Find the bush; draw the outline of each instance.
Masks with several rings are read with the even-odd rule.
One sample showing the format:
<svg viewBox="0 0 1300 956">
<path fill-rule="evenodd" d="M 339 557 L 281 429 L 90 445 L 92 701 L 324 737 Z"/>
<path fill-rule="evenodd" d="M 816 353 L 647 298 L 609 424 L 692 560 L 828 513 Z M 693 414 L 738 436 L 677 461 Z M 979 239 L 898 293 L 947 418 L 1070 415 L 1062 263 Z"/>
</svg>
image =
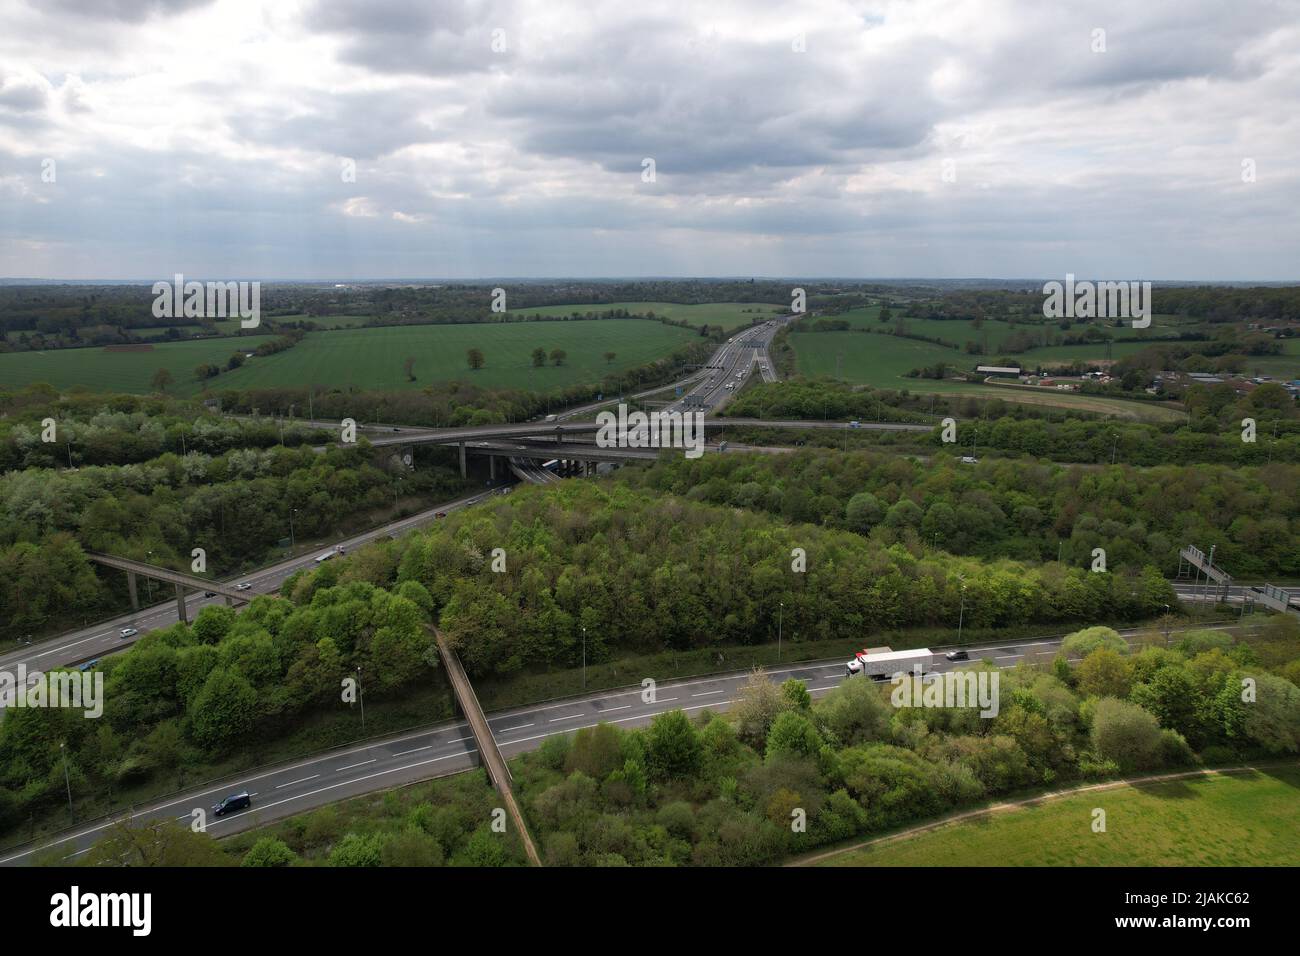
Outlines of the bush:
<svg viewBox="0 0 1300 956">
<path fill-rule="evenodd" d="M 299 859 L 290 847 L 278 838 L 270 837 L 263 837 L 255 842 L 241 860 L 241 867 L 285 867 L 294 865 Z"/>
<path fill-rule="evenodd" d="M 382 856 L 384 840 L 382 835 L 363 836 L 350 832 L 331 850 L 327 865 L 335 867 L 378 867 L 382 865 Z"/>
<path fill-rule="evenodd" d="M 1098 648 L 1107 647 L 1122 655 L 1127 655 L 1129 651 L 1128 643 L 1113 628 L 1102 626 L 1095 626 L 1072 633 L 1065 638 L 1061 647 L 1062 653 L 1067 657 L 1075 656 L 1085 657 Z"/>
<path fill-rule="evenodd" d="M 1155 716 L 1135 704 L 1113 698 L 1101 698 L 1094 708 L 1091 733 L 1092 747 L 1098 757 L 1115 762 L 1121 772 L 1149 769 L 1160 765 L 1161 730 Z"/>
</svg>

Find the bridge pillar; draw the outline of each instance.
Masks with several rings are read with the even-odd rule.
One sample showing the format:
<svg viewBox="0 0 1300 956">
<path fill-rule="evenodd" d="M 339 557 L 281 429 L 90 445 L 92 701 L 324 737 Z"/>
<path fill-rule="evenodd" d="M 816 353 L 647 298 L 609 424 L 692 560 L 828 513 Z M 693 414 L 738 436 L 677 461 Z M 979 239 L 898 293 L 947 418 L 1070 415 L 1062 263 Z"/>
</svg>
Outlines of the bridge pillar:
<svg viewBox="0 0 1300 956">
<path fill-rule="evenodd" d="M 136 576 L 134 572 L 128 571 L 127 576 L 129 593 L 131 605 L 133 610 L 140 610 L 140 605 L 138 596 Z"/>
<path fill-rule="evenodd" d="M 178 618 L 181 622 L 187 624 L 189 623 L 187 615 L 187 611 L 185 597 L 185 590 L 183 585 L 178 583 L 175 585 L 177 597 Z"/>
<path fill-rule="evenodd" d="M 466 452 L 466 445 L 463 441 L 459 443 L 460 471 L 462 478 L 467 478 Z"/>
<path fill-rule="evenodd" d="M 496 469 L 495 465 L 496 459 L 496 455 L 489 455 L 489 460 L 490 480 L 495 481 L 496 479 Z"/>
</svg>

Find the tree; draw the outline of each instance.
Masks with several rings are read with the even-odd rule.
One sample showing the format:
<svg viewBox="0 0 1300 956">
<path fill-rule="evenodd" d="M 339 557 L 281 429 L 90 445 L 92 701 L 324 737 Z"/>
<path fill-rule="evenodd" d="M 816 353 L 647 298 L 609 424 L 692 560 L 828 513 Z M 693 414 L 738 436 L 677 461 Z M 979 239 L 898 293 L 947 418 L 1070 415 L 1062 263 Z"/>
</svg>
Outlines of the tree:
<svg viewBox="0 0 1300 956">
<path fill-rule="evenodd" d="M 485 362 L 484 354 L 481 349 L 476 348 L 472 348 L 467 351 L 467 361 L 470 368 L 474 370 L 480 369 L 484 366 Z"/>
<path fill-rule="evenodd" d="M 850 530 L 863 534 L 868 533 L 883 517 L 884 509 L 878 498 L 869 492 L 859 492 L 850 498 L 845 509 L 845 521 Z"/>
<path fill-rule="evenodd" d="M 252 727 L 258 694 L 243 675 L 231 669 L 218 667 L 210 674 L 196 697 L 191 709 L 192 731 L 195 741 L 204 746 L 222 747 Z"/>
<path fill-rule="evenodd" d="M 608 351 L 603 354 L 603 356 L 607 364 L 612 364 L 616 357 L 616 353 L 612 351 Z"/>
<path fill-rule="evenodd" d="M 737 701 L 731 713 L 736 717 L 737 734 L 741 740 L 760 751 L 764 750 L 769 729 L 778 714 L 790 707 L 790 703 L 766 674 L 756 668 L 739 692 Z"/>
<path fill-rule="evenodd" d="M 1131 687 L 1133 676 L 1133 663 L 1108 646 L 1099 646 L 1085 657 L 1075 669 L 1079 692 L 1089 696 L 1127 698 Z"/>
<path fill-rule="evenodd" d="M 1061 650 L 1067 657 L 1076 655 L 1085 657 L 1099 647 L 1108 647 L 1122 655 L 1128 654 L 1129 647 L 1126 641 L 1114 629 L 1103 626 L 1094 626 L 1067 635 L 1062 644 Z"/>
<path fill-rule="evenodd" d="M 287 844 L 275 837 L 263 837 L 253 844 L 241 861 L 241 867 L 286 867 L 294 865 L 300 859 Z"/>
<path fill-rule="evenodd" d="M 821 745 L 821 741 L 811 721 L 801 713 L 791 710 L 779 714 L 774 721 L 768 735 L 765 756 L 769 761 L 783 757 L 812 757 L 816 755 Z"/>
<path fill-rule="evenodd" d="M 193 831 L 174 820 L 153 820 L 134 825 L 128 819 L 113 824 L 108 835 L 94 845 L 86 857 L 85 864 L 90 867 L 107 866 L 163 867 L 228 866 L 232 863 L 209 835 Z"/>
<path fill-rule="evenodd" d="M 869 680 L 845 680 L 818 701 L 814 709 L 814 715 L 822 732 L 838 746 L 851 746 L 890 739 L 891 708 L 882 694 L 880 686 Z"/>
<path fill-rule="evenodd" d="M 555 347 L 550 353 L 550 359 L 555 366 L 561 366 L 567 358 L 567 353 L 563 350 Z"/>
<path fill-rule="evenodd" d="M 235 623 L 236 613 L 232 607 L 214 604 L 203 607 L 199 612 L 192 626 L 192 631 L 195 637 L 200 643 L 215 645 L 223 639 Z"/>
<path fill-rule="evenodd" d="M 1123 771 L 1144 770 L 1157 765 L 1160 751 L 1161 736 L 1159 724 L 1154 716 L 1136 704 L 1113 698 L 1103 698 L 1097 702 L 1094 712 L 1091 734 L 1092 747 L 1099 757 L 1113 761 Z"/>
<path fill-rule="evenodd" d="M 539 346 L 534 348 L 531 354 L 532 363 L 533 367 L 543 367 L 546 362 L 546 353 L 544 348 Z"/>
<path fill-rule="evenodd" d="M 328 865 L 334 867 L 378 867 L 382 865 L 382 853 L 385 840 L 383 834 L 373 834 L 369 836 L 363 836 L 353 833 L 349 833 L 335 845 L 328 859 Z"/>
<path fill-rule="evenodd" d="M 698 734 L 684 712 L 679 709 L 655 716 L 647 732 L 647 757 L 650 771 L 659 779 L 678 779 L 692 775 L 698 767 L 702 749 Z"/>
<path fill-rule="evenodd" d="M 413 368 L 415 361 L 414 357 L 407 357 L 403 363 L 403 368 L 407 382 L 413 382 L 417 380 L 413 372 Z"/>
<path fill-rule="evenodd" d="M 160 368 L 156 370 L 151 379 L 151 387 L 156 391 L 165 393 L 174 382 L 174 378 L 171 372 L 165 368 Z"/>
</svg>

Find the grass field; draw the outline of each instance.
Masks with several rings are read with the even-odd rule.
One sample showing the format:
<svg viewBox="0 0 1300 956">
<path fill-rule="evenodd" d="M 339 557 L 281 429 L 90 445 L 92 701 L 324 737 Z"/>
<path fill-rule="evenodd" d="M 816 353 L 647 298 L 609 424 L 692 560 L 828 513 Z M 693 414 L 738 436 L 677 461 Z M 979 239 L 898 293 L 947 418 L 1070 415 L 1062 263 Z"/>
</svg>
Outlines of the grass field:
<svg viewBox="0 0 1300 956">
<path fill-rule="evenodd" d="M 511 310 L 515 314 L 525 315 L 568 316 L 576 312 L 584 315 L 589 312 L 597 314 L 608 309 L 624 309 L 636 313 L 653 313 L 657 316 L 665 316 L 674 320 L 685 320 L 694 325 L 719 325 L 728 331 L 749 325 L 756 319 L 763 319 L 788 312 L 788 308 L 775 304 L 749 303 L 715 303 L 688 305 L 660 302 L 618 302 L 605 304 L 583 304 L 548 306 Z"/>
<path fill-rule="evenodd" d="M 99 347 L 0 354 L 0 385 L 24 385 L 36 382 L 46 382 L 61 390 L 81 384 L 95 391 L 146 393 L 152 391 L 150 384 L 153 374 L 160 368 L 168 368 L 175 381 L 172 394 L 191 394 L 200 390 L 192 371 L 200 364 L 210 363 L 223 365 L 236 350 L 251 350 L 270 338 L 266 336 L 244 336 L 160 344 L 144 351 L 110 351 Z"/>
<path fill-rule="evenodd" d="M 811 377 L 827 376 L 858 384 L 868 384 L 886 388 L 907 389 L 916 393 L 967 394 L 980 397 L 998 397 L 1004 401 L 1092 411 L 1123 417 L 1154 420 L 1180 420 L 1185 417 L 1179 410 L 1135 401 L 1048 391 L 1040 392 L 945 380 L 909 378 L 904 374 L 914 368 L 942 362 L 964 369 L 987 359 L 922 341 L 894 336 L 847 332 L 795 333 L 788 338 L 797 355 L 798 372 Z M 1039 352 L 1055 361 L 1104 357 L 1104 346 L 1072 346 L 1030 351 L 1017 358 L 1028 365 Z M 1113 347 L 1116 356 L 1138 345 L 1121 342 Z"/>
<path fill-rule="evenodd" d="M 651 362 L 686 344 L 699 340 L 697 333 L 647 320 L 595 320 L 591 321 L 405 326 L 311 333 L 293 349 L 251 361 L 237 371 L 221 377 L 216 387 L 240 388 L 302 385 L 343 386 L 380 389 L 420 388 L 438 381 L 459 380 L 494 388 L 505 387 L 538 390 L 600 380 L 604 376 Z M 547 351 L 560 348 L 568 354 L 564 365 L 533 368 L 530 353 L 539 346 Z M 485 354 L 486 366 L 474 372 L 467 365 L 466 352 L 477 347 Z M 409 357 L 414 358 L 414 382 L 407 381 L 402 363 Z M 617 358 L 607 364 L 603 353 L 614 352 Z"/>
<path fill-rule="evenodd" d="M 819 862 L 830 866 L 1300 866 L 1300 827 L 1295 826 L 1300 797 L 1300 767 L 1292 765 L 1245 772 L 1132 785 L 1068 796 L 947 825 L 937 829 L 846 852 Z M 1106 832 L 1092 831 L 1094 807 L 1106 812 Z"/>
<path fill-rule="evenodd" d="M 906 330 L 911 333 L 940 338 L 963 345 L 968 341 L 986 342 L 991 352 L 995 351 L 1014 333 L 1027 333 L 1036 336 L 1045 330 L 1049 336 L 1063 334 L 1055 322 L 1047 324 L 1012 323 L 999 319 L 986 319 L 981 329 L 975 328 L 972 320 L 947 320 L 903 317 Z M 1117 327 L 1107 322 L 1100 326 L 1114 338 L 1122 340 L 1141 340 L 1168 333 L 1173 326 L 1187 326 L 1189 322 L 1170 315 L 1154 315 L 1149 329 L 1136 329 L 1127 323 Z M 871 306 L 826 317 L 832 320 L 846 320 L 855 328 L 887 330 L 895 327 L 900 310 L 895 310 L 893 319 L 886 323 L 879 323 L 880 306 Z M 1083 324 L 1077 324 L 1069 331 L 1078 334 L 1087 327 Z"/>
<path fill-rule="evenodd" d="M 419 388 L 434 382 L 456 379 L 486 386 L 543 390 L 583 382 L 594 382 L 608 374 L 645 364 L 699 338 L 694 332 L 645 319 L 564 322 L 405 326 L 311 333 L 294 348 L 274 355 L 251 359 L 241 368 L 209 382 L 213 389 L 306 385 L 341 386 L 382 389 Z M 175 378 L 172 394 L 191 395 L 201 390 L 192 370 L 202 363 L 223 364 L 236 349 L 253 349 L 268 336 L 246 336 L 162 344 L 143 352 L 113 352 L 95 348 L 0 354 L 0 384 L 19 385 L 43 381 L 62 389 L 78 384 L 97 390 L 148 394 L 154 371 L 165 366 Z M 537 347 L 565 350 L 567 357 L 563 366 L 532 367 L 531 352 Z M 487 361 L 483 369 L 471 371 L 465 353 L 473 346 L 482 350 Z M 414 358 L 415 382 L 407 382 L 403 366 L 407 357 Z M 604 352 L 615 352 L 613 363 L 605 362 Z"/>
</svg>

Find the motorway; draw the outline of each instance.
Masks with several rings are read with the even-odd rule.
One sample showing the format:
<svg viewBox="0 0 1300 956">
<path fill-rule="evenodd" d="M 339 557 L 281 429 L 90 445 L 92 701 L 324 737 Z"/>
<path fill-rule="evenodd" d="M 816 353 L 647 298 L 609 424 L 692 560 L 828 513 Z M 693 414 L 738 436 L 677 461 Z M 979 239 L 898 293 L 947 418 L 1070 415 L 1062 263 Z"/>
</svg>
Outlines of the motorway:
<svg viewBox="0 0 1300 956">
<path fill-rule="evenodd" d="M 264 768 L 175 796 L 132 812 L 132 821 L 170 818 L 188 825 L 196 808 L 206 811 L 227 795 L 247 789 L 254 801 L 250 811 L 222 818 L 208 817 L 207 832 L 215 837 L 227 836 L 332 802 L 473 768 L 477 760 L 472 733 L 463 721 L 446 721 L 429 727 L 344 748 L 276 767 Z M 733 704 L 751 671 L 743 671 L 657 683 L 653 702 L 644 701 L 642 686 L 603 691 L 580 697 L 541 703 L 489 715 L 489 724 L 505 757 L 537 749 L 545 738 L 605 722 L 630 727 L 645 726 L 655 715 L 679 708 L 692 717 L 705 708 L 721 711 Z M 1021 661 L 1051 660 L 1064 639 L 1058 635 L 968 646 L 971 659 L 987 659 L 1001 669 L 1011 668 Z M 767 674 L 778 682 L 793 678 L 804 681 L 815 699 L 846 680 L 844 659 L 767 667 Z M 76 829 L 51 843 L 66 845 L 68 860 L 84 854 L 120 816 Z M 0 852 L 0 865 L 23 865 L 42 848 L 38 846 Z M 938 652 L 932 670 L 940 673 L 970 665 L 948 662 Z M 1120 631 L 1127 640 L 1138 636 L 1140 629 Z"/>
<path fill-rule="evenodd" d="M 13 674 L 21 663 L 30 674 L 55 667 L 81 663 L 124 648 L 150 630 L 170 626 L 178 620 L 173 588 L 166 586 L 167 601 L 0 655 L 0 668 Z M 717 350 L 709 364 L 723 366 L 726 371 L 702 370 L 678 383 L 684 388 L 694 380 L 696 384 L 689 394 L 699 394 L 722 402 L 730 393 L 722 389 L 726 378 L 753 362 L 754 350 L 743 346 L 755 340 L 765 347 L 775 332 L 779 319 L 740 331 Z M 371 444 L 402 443 L 432 435 L 462 439 L 499 439 L 505 431 L 524 436 L 554 435 L 557 430 L 579 429 L 590 426 L 558 425 L 554 422 L 448 429 L 411 428 L 376 424 L 359 425 L 359 430 L 378 433 Z M 484 500 L 488 493 L 478 493 L 428 509 L 408 518 L 330 544 L 340 544 L 347 550 L 382 537 L 397 535 L 432 522 L 437 512 L 449 512 Z M 311 567 L 319 550 L 248 573 L 228 583 L 250 583 L 249 596 L 275 592 L 286 578 L 298 571 Z M 560 480 L 556 475 L 523 457 L 511 461 L 533 481 L 543 483 Z M 187 597 L 187 613 L 192 621 L 200 608 L 210 603 L 225 603 L 221 597 L 206 598 L 199 591 Z M 337 430 L 339 423 L 313 420 L 300 423 Z M 135 628 L 139 633 L 129 638 L 120 637 L 123 628 Z M 713 384 L 704 385 L 704 372 L 711 372 Z"/>
<path fill-rule="evenodd" d="M 13 651 L 0 657 L 0 669 L 14 674 L 19 664 L 25 665 L 29 673 L 90 660 L 125 648 L 153 629 L 168 627 L 179 621 L 173 587 L 167 585 L 162 588 L 169 597 L 165 602 Z M 432 523 L 439 512 L 448 513 L 486 500 L 495 491 L 484 491 L 424 510 L 411 516 L 351 537 L 344 538 L 306 554 L 259 569 L 228 583 L 249 583 L 248 596 L 275 592 L 285 580 L 294 573 L 314 566 L 316 556 L 338 543 L 348 551 L 384 537 L 395 536 Z M 187 597 L 187 613 L 192 621 L 200 608 L 209 604 L 225 604 L 222 597 L 205 598 L 200 591 Z M 120 630 L 130 627 L 140 632 L 131 638 L 122 639 Z"/>
</svg>

